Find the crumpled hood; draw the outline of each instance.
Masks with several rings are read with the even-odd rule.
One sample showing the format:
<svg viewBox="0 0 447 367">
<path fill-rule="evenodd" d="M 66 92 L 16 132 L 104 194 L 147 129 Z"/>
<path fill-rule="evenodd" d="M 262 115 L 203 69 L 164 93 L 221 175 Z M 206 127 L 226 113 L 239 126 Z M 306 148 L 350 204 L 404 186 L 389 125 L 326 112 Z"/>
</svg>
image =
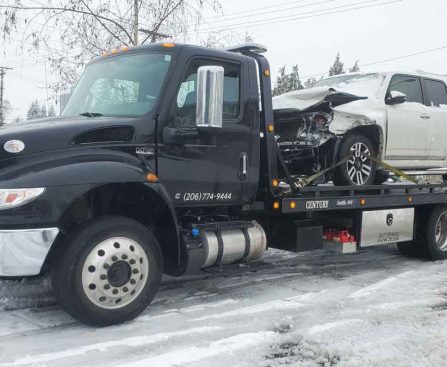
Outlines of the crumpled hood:
<svg viewBox="0 0 447 367">
<path fill-rule="evenodd" d="M 0 159 L 9 158 L 41 152 L 67 148 L 73 145 L 75 138 L 91 131 L 127 126 L 133 129 L 130 123 L 134 119 L 128 118 L 104 117 L 90 118 L 80 117 L 59 117 L 27 121 L 22 123 L 5 125 L 0 128 Z M 19 153 L 9 153 L 4 150 L 4 144 L 10 140 L 21 140 L 25 145 L 24 150 Z"/>
<path fill-rule="evenodd" d="M 333 107 L 359 100 L 367 99 L 367 97 L 356 96 L 345 92 L 338 92 L 332 88 L 322 87 L 313 88 L 300 90 L 287 93 L 273 98 L 273 110 L 280 112 L 290 112 L 295 111 L 304 112 L 315 108 L 319 106 L 323 103 L 330 103 Z"/>
</svg>

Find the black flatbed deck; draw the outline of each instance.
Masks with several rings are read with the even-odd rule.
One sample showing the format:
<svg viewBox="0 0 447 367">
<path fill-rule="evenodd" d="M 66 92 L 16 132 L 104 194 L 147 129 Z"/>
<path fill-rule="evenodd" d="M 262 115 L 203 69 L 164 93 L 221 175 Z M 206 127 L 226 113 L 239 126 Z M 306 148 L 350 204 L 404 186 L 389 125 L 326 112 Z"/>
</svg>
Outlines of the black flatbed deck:
<svg viewBox="0 0 447 367">
<path fill-rule="evenodd" d="M 359 187 L 351 186 L 312 186 L 300 188 L 298 194 L 289 194 L 283 195 L 280 199 L 282 213 L 293 213 L 323 211 L 334 210 L 357 209 L 384 209 L 402 207 L 409 207 L 432 204 L 447 203 L 447 185 L 432 185 L 424 184 L 420 185 L 412 184 L 384 184 L 386 185 L 363 186 Z"/>
</svg>

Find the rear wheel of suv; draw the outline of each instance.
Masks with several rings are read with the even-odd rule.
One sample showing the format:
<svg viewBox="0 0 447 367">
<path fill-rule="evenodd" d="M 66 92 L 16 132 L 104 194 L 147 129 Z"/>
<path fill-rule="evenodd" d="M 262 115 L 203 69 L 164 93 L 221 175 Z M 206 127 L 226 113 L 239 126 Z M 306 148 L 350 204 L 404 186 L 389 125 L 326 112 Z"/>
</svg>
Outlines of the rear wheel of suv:
<svg viewBox="0 0 447 367">
<path fill-rule="evenodd" d="M 343 159 L 352 154 L 352 156 L 344 163 L 337 167 L 334 173 L 334 183 L 338 186 L 360 186 L 371 185 L 374 183 L 376 172 L 376 166 L 367 156 L 376 156 L 376 150 L 371 140 L 367 137 L 358 133 L 354 133 L 347 136 L 343 141 L 340 148 L 339 159 Z"/>
</svg>

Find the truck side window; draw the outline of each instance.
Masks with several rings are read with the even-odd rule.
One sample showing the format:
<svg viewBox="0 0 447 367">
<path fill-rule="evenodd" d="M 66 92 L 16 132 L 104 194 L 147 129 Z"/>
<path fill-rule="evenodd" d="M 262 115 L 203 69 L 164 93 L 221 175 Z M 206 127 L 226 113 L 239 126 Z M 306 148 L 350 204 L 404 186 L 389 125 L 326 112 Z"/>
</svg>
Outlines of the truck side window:
<svg viewBox="0 0 447 367">
<path fill-rule="evenodd" d="M 427 101 L 427 105 L 434 107 L 439 107 L 443 105 L 447 106 L 447 90 L 446 86 L 442 81 L 438 81 L 434 80 L 424 79 Z"/>
<path fill-rule="evenodd" d="M 403 93 L 407 96 L 407 102 L 415 102 L 423 104 L 423 99 L 422 88 L 420 80 L 418 77 L 409 76 L 405 75 L 397 75 L 393 76 L 387 92 L 396 91 Z"/>
<path fill-rule="evenodd" d="M 196 126 L 196 121 L 197 75 L 197 71 L 200 66 L 216 65 L 224 67 L 225 72 L 224 89 L 223 120 L 234 120 L 238 118 L 240 110 L 240 69 L 239 65 L 230 63 L 224 63 L 208 60 L 193 60 L 189 66 L 186 74 L 178 90 L 176 102 L 176 127 L 186 127 L 191 128 Z"/>
</svg>

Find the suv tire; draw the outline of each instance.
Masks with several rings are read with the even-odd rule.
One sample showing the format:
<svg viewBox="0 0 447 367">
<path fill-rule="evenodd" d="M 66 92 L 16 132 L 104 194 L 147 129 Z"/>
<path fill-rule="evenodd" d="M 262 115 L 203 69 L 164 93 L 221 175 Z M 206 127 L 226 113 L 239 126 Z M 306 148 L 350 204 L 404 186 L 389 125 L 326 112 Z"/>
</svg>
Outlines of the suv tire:
<svg viewBox="0 0 447 367">
<path fill-rule="evenodd" d="M 343 141 L 340 147 L 339 155 L 339 159 L 342 159 L 348 156 L 350 152 L 354 152 L 354 156 L 346 162 L 335 169 L 333 181 L 336 186 L 362 186 L 371 185 L 374 183 L 376 171 L 376 166 L 371 160 L 361 155 L 362 153 L 376 157 L 376 150 L 371 140 L 367 137 L 358 133 L 354 133 L 348 135 Z"/>
</svg>

